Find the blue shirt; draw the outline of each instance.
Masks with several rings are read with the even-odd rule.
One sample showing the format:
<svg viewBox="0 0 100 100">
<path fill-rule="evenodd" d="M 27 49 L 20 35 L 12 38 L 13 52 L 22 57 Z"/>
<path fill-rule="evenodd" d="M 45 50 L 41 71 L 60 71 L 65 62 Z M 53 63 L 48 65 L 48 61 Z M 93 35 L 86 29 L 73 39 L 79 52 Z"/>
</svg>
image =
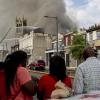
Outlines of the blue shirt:
<svg viewBox="0 0 100 100">
<path fill-rule="evenodd" d="M 87 59 L 87 60 L 78 66 L 76 72 L 75 76 L 74 81 L 73 87 L 75 94 L 79 94 L 88 92 L 94 90 L 100 90 L 100 61 L 96 59 L 98 58 L 94 57 L 90 57 L 88 58 Z"/>
</svg>

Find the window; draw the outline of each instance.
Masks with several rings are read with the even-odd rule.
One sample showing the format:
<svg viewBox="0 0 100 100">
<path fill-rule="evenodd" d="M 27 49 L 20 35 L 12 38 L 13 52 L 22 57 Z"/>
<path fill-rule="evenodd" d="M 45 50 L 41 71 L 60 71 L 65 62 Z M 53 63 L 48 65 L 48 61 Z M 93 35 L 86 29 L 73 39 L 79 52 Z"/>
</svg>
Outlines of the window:
<svg viewBox="0 0 100 100">
<path fill-rule="evenodd" d="M 91 32 L 89 35 L 89 41 L 92 41 L 93 40 L 93 36 Z"/>
<path fill-rule="evenodd" d="M 100 32 L 96 32 L 97 39 L 100 39 Z"/>
<path fill-rule="evenodd" d="M 54 43 L 52 43 L 52 49 L 56 49 L 56 42 Z"/>
<path fill-rule="evenodd" d="M 68 68 L 69 64 L 69 54 L 66 54 L 66 65 Z"/>
</svg>

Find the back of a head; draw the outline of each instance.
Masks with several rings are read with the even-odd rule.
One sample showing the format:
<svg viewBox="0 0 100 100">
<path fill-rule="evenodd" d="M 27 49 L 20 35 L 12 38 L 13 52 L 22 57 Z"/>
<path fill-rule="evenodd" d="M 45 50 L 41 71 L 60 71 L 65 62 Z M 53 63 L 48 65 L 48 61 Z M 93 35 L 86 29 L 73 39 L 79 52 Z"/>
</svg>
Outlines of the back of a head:
<svg viewBox="0 0 100 100">
<path fill-rule="evenodd" d="M 16 51 L 12 53 L 12 55 L 11 59 L 14 63 L 21 64 L 24 68 L 26 66 L 27 60 L 27 56 L 26 52 L 19 50 L 20 51 Z"/>
<path fill-rule="evenodd" d="M 58 80 L 63 80 L 66 76 L 66 71 L 65 62 L 63 58 L 57 55 L 55 56 L 53 56 L 50 60 L 50 64 L 49 68 L 50 74 L 51 75 L 55 76 Z"/>
<path fill-rule="evenodd" d="M 83 52 L 83 57 L 85 60 L 89 57 L 95 57 L 95 53 L 93 48 L 91 47 L 86 47 Z"/>
</svg>

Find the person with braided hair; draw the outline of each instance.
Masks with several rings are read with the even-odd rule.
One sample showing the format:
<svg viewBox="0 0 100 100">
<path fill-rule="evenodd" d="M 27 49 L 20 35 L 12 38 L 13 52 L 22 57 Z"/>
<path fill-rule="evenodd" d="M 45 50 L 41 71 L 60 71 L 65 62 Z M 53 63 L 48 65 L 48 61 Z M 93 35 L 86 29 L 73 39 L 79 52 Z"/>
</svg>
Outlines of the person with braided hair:
<svg viewBox="0 0 100 100">
<path fill-rule="evenodd" d="M 19 50 L 21 51 L 16 51 L 7 56 L 5 60 L 3 65 L 5 74 L 5 82 L 6 92 L 5 94 L 6 100 L 33 100 L 33 96 L 36 92 L 36 89 L 35 91 L 36 87 L 34 85 L 32 79 L 31 81 L 31 77 L 28 71 L 25 67 L 27 62 L 27 54 L 23 51 Z M 0 89 L 4 89 L 2 88 L 0 88 Z"/>
</svg>

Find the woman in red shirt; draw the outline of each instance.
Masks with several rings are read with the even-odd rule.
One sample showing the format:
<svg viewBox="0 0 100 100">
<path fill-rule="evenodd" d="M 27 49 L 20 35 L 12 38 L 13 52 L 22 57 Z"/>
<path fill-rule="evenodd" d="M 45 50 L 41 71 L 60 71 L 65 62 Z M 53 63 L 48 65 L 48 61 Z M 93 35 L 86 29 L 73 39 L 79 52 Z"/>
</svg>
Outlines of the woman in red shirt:
<svg viewBox="0 0 100 100">
<path fill-rule="evenodd" d="M 0 100 L 33 100 L 33 95 L 34 95 L 36 91 L 35 89 L 35 85 L 31 79 L 31 77 L 28 71 L 25 67 L 27 62 L 27 54 L 23 51 L 16 51 L 14 52 L 6 57 L 6 58 L 3 64 L 4 70 L 4 72 L 1 77 L 3 78 L 0 78 L 0 82 L 4 84 L 4 86 L 3 84 L 1 88 L 0 86 L 0 91 L 4 91 L 2 94 L 0 92 Z M 4 89 L 5 89 L 6 89 L 5 92 Z M 4 99 L 5 98 L 7 99 Z"/>
<path fill-rule="evenodd" d="M 46 100 L 50 98 L 51 96 L 52 91 L 55 90 L 55 84 L 60 80 L 67 86 L 70 88 L 72 88 L 71 78 L 66 75 L 66 71 L 65 62 L 63 58 L 59 56 L 54 56 L 50 59 L 49 74 L 47 74 L 41 77 L 38 83 L 38 91 L 37 96 L 39 100 Z"/>
</svg>

